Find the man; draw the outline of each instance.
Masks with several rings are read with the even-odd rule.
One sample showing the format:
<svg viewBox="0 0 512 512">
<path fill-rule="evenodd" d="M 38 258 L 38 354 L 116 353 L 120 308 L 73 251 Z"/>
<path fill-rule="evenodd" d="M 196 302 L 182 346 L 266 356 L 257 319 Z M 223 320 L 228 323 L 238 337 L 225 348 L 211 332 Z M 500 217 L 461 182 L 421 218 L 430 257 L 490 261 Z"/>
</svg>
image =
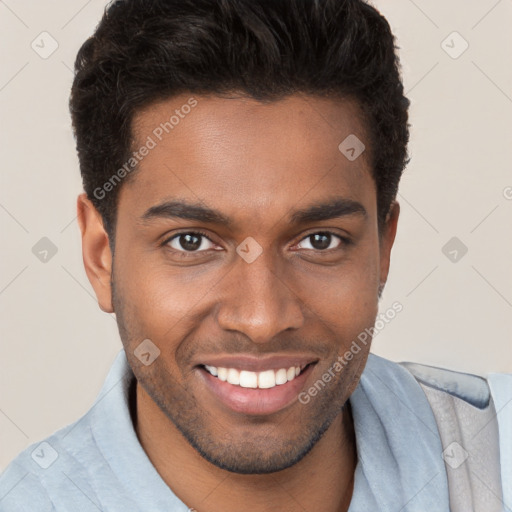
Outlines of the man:
<svg viewBox="0 0 512 512">
<path fill-rule="evenodd" d="M 124 350 L 119 354 L 93 407 L 84 417 L 18 456 L 0 478 L 1 511 L 296 511 L 498 511 L 510 506 L 510 453 L 506 433 L 511 424 L 505 375 L 482 378 L 416 365 L 398 365 L 369 354 L 380 295 L 386 282 L 399 214 L 396 192 L 407 155 L 407 109 L 390 27 L 374 8 L 358 0 L 193 0 L 128 0 L 111 3 L 95 33 L 79 50 L 70 104 L 85 192 L 77 199 L 84 265 L 102 310 L 116 315 Z"/>
</svg>

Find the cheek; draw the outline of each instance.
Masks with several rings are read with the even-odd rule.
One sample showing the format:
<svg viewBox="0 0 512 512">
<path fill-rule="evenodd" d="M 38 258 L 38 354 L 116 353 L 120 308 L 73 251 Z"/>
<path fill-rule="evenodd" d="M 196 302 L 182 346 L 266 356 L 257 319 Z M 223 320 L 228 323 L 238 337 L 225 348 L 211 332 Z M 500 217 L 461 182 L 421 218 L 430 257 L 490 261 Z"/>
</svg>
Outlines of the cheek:
<svg viewBox="0 0 512 512">
<path fill-rule="evenodd" d="M 218 268 L 203 269 L 199 267 L 179 268 L 148 257 L 147 259 L 131 257 L 122 259 L 115 267 L 116 294 L 122 302 L 126 319 L 139 326 L 139 331 L 144 331 L 144 335 L 157 338 L 166 335 L 176 325 L 183 325 L 192 319 L 195 313 L 215 295 L 215 288 L 222 278 L 226 271 Z"/>
<path fill-rule="evenodd" d="M 313 271 L 301 271 L 295 278 L 295 287 L 299 287 L 301 296 L 306 306 L 328 324 L 344 328 L 344 330 L 363 329 L 373 323 L 378 311 L 379 260 L 378 259 L 378 249 L 360 250 L 338 267 Z"/>
</svg>

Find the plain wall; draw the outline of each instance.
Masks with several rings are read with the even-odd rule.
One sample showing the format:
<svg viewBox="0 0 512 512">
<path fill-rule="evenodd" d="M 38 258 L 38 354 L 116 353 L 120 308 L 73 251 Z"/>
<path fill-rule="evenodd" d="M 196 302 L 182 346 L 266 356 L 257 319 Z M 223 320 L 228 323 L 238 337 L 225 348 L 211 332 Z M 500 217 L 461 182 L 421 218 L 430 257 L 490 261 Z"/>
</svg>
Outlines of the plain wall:
<svg viewBox="0 0 512 512">
<path fill-rule="evenodd" d="M 512 2 L 491 0 L 380 0 L 374 3 L 391 23 L 400 49 L 405 87 L 411 102 L 411 159 L 402 181 L 399 196 L 402 210 L 389 279 L 380 305 L 383 312 L 398 300 L 404 309 L 376 335 L 372 351 L 389 359 L 414 361 L 480 374 L 512 371 L 512 69 L 510 58 L 512 51 Z M 0 76 L 1 162 L 0 213 L 2 240 L 0 275 L 0 471 L 21 449 L 80 417 L 90 407 L 121 344 L 114 316 L 101 312 L 83 269 L 80 238 L 75 213 L 76 197 L 82 190 L 67 106 L 74 60 L 79 47 L 92 32 L 103 11 L 105 0 L 80 1 L 58 0 L 39 2 L 7 0 L 0 2 L 1 57 Z M 58 252 L 43 263 L 32 251 L 44 236 L 50 240 Z M 52 43 L 45 31 L 59 44 L 55 52 L 44 60 L 31 46 L 33 40 L 39 51 L 50 51 Z M 470 44 L 466 51 L 455 59 L 465 43 L 454 31 Z"/>
</svg>

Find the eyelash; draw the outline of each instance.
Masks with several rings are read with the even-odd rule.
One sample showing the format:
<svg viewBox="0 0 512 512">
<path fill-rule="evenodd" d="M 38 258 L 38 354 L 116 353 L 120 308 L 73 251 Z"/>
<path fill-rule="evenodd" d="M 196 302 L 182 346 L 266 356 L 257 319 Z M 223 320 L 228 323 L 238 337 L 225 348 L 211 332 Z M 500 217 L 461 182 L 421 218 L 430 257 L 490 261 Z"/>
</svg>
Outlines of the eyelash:
<svg viewBox="0 0 512 512">
<path fill-rule="evenodd" d="M 322 230 L 309 233 L 299 240 L 299 243 L 316 234 L 328 234 L 340 240 L 341 245 L 348 246 L 352 244 L 352 240 L 332 231 L 326 230 Z M 161 245 L 164 247 L 168 245 L 172 240 L 186 234 L 197 235 L 204 237 L 212 243 L 214 243 L 206 233 L 200 230 L 196 230 L 194 231 L 185 231 L 174 234 L 163 241 Z M 169 250 L 179 253 L 193 256 L 202 254 L 207 251 L 180 251 L 169 247 Z M 329 253 L 340 248 L 336 248 L 334 249 L 314 250 L 318 253 Z"/>
<path fill-rule="evenodd" d="M 166 239 L 162 242 L 162 246 L 164 247 L 168 246 L 169 249 L 174 252 L 190 255 L 194 255 L 201 254 L 207 251 L 180 251 L 172 248 L 167 245 L 173 240 L 180 236 L 188 234 L 202 236 L 208 240 L 212 243 L 214 243 L 208 235 L 204 232 L 200 230 L 195 230 L 193 231 L 184 231 L 174 234 Z"/>
</svg>

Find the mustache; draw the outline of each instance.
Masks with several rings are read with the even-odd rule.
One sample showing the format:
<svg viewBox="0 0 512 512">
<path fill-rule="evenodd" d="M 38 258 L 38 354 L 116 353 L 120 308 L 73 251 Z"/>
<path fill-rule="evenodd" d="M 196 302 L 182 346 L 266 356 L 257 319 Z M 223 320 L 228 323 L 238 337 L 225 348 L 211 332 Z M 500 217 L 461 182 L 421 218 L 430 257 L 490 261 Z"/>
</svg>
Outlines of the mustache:
<svg viewBox="0 0 512 512">
<path fill-rule="evenodd" d="M 313 338 L 307 338 L 296 336 L 280 336 L 263 342 L 259 341 L 257 342 L 250 340 L 246 335 L 234 335 L 225 337 L 221 340 L 217 339 L 197 340 L 188 337 L 184 339 L 181 348 L 183 352 L 179 355 L 185 360 L 191 360 L 198 354 L 207 354 L 211 356 L 229 354 L 244 355 L 259 357 L 278 353 L 291 355 L 303 353 L 308 353 L 313 354 L 321 358 L 328 356 L 332 350 L 332 347 L 338 345 L 337 341 L 326 336 Z"/>
</svg>

